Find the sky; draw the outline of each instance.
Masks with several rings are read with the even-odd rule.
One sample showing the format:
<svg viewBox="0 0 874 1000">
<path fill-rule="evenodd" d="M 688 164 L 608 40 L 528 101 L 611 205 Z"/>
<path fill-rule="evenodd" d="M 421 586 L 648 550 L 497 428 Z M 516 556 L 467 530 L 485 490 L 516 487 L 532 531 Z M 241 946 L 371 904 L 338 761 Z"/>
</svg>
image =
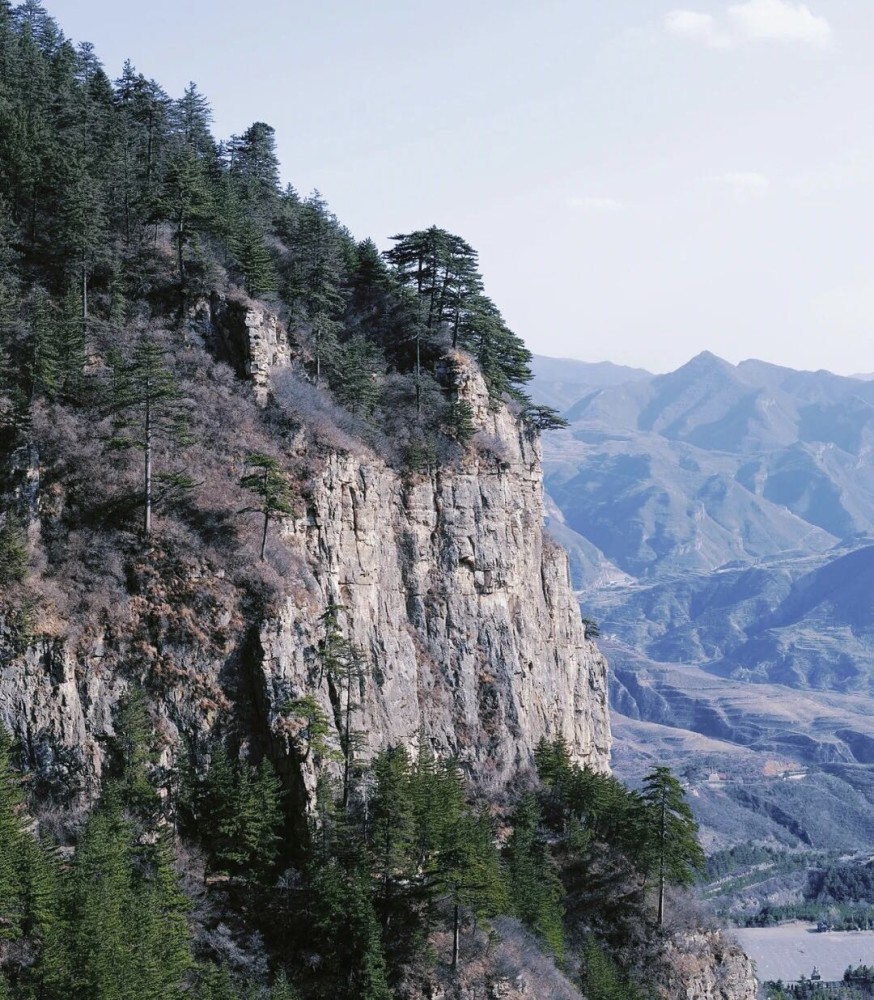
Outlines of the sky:
<svg viewBox="0 0 874 1000">
<path fill-rule="evenodd" d="M 240 133 L 255 120 L 274 126 L 284 179 L 304 195 L 316 188 L 355 237 L 389 247 L 389 236 L 435 224 L 462 236 L 478 250 L 486 288 L 515 332 L 537 353 L 669 371 L 706 349 L 734 363 L 751 356 L 796 368 L 874 373 L 874 2 L 870 0 L 441 0 L 148 0 L 46 0 L 46 7 L 71 39 L 93 42 L 109 76 L 117 77 L 126 58 L 176 97 L 192 79 L 212 103 L 216 137 Z"/>
</svg>

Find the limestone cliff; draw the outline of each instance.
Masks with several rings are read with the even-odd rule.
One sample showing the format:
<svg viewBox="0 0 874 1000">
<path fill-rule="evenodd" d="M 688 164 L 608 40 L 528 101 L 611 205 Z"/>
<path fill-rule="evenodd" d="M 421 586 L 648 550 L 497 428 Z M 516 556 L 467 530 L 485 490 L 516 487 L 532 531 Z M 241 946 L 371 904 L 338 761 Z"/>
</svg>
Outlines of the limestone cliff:
<svg viewBox="0 0 874 1000">
<path fill-rule="evenodd" d="M 283 526 L 289 587 L 278 611 L 253 623 L 242 611 L 221 572 L 208 564 L 171 573 L 145 559 L 136 593 L 101 630 L 78 628 L 76 621 L 54 622 L 50 637 L 25 649 L 5 648 L 0 676 L 0 717 L 18 736 L 42 780 L 61 785 L 79 781 L 86 796 L 99 784 L 102 737 L 111 730 L 113 708 L 132 678 L 146 681 L 170 761 L 181 736 L 204 734 L 219 722 L 271 754 L 286 774 L 312 788 L 312 778 L 289 736 L 288 703 L 306 693 L 315 695 L 331 718 L 331 689 L 320 668 L 316 647 L 323 633 L 319 619 L 331 597 L 343 606 L 342 629 L 367 655 L 354 728 L 364 732 L 370 749 L 424 736 L 438 753 L 456 753 L 485 787 L 503 784 L 529 762 L 538 739 L 563 735 L 577 760 L 606 769 L 610 743 L 604 659 L 585 635 L 569 580 L 566 555 L 545 536 L 539 440 L 504 405 L 494 409 L 476 367 L 458 355 L 448 358 L 442 378 L 454 380 L 460 397 L 470 404 L 480 433 L 460 462 L 405 476 L 365 448 L 322 451 L 312 468 L 305 504 Z M 282 326 L 260 307 L 215 300 L 196 315 L 191 336 L 203 334 L 264 393 L 271 366 L 288 364 L 293 352 Z M 305 427 L 288 458 L 310 449 Z"/>
<path fill-rule="evenodd" d="M 375 458 L 330 454 L 312 490 L 305 515 L 288 526 L 288 541 L 305 553 L 321 597 L 306 606 L 289 599 L 280 615 L 261 628 L 262 669 L 271 719 L 281 719 L 281 705 L 313 688 L 319 669 L 314 653 L 320 633 L 317 616 L 331 597 L 344 606 L 348 635 L 365 650 L 372 670 L 363 688 L 361 724 L 372 746 L 415 741 L 421 731 L 434 747 L 457 754 L 485 784 L 505 781 L 528 763 L 540 737 L 564 736 L 578 761 L 602 770 L 607 765 L 609 742 L 604 660 L 593 643 L 586 640 L 569 579 L 566 554 L 544 535 L 542 478 L 539 443 L 506 408 L 492 409 L 480 374 L 460 356 L 448 365 L 461 397 L 470 404 L 481 435 L 460 465 L 405 479 Z M 329 709 L 327 687 L 320 692 Z"/>
</svg>

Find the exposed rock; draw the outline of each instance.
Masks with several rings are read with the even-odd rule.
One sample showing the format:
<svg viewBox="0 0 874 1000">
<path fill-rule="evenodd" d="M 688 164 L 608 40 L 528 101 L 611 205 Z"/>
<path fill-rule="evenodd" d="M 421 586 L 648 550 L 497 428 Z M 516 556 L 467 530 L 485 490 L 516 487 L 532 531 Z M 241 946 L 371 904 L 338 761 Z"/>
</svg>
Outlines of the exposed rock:
<svg viewBox="0 0 874 1000">
<path fill-rule="evenodd" d="M 305 692 L 314 693 L 332 718 L 330 691 L 316 652 L 324 631 L 319 619 L 331 597 L 343 605 L 343 631 L 365 651 L 368 664 L 353 725 L 366 733 L 370 750 L 395 742 L 415 743 L 421 733 L 438 752 L 457 754 L 485 789 L 504 785 L 530 763 L 539 738 L 563 735 L 577 761 L 606 770 L 610 746 L 605 661 L 594 644 L 585 639 L 564 553 L 544 536 L 540 444 L 504 406 L 492 407 L 480 373 L 459 354 L 450 365 L 461 397 L 469 402 L 480 427 L 479 444 L 460 463 L 409 479 L 363 448 L 360 454 L 330 452 L 312 475 L 306 510 L 285 525 L 290 574 L 302 578 L 277 614 L 254 628 L 241 612 L 233 585 L 206 567 L 167 577 L 151 555 L 142 568 L 153 589 L 131 596 L 127 607 L 114 609 L 110 629 L 60 622 L 51 631 L 59 640 L 49 649 L 31 649 L 22 657 L 7 647 L 0 673 L 0 717 L 17 732 L 34 768 L 42 745 L 58 759 L 74 758 L 91 795 L 99 784 L 103 737 L 111 732 L 112 711 L 131 676 L 148 678 L 168 763 L 181 732 L 206 734 L 220 717 L 231 721 L 241 740 L 268 750 L 292 782 L 299 762 L 288 737 L 287 703 Z M 243 353 L 254 380 L 265 378 L 269 365 L 292 357 L 288 341 L 276 319 L 241 304 L 216 300 L 209 322 Z M 314 775 L 304 766 L 303 780 L 311 789 Z"/>
<path fill-rule="evenodd" d="M 201 300 L 195 305 L 190 317 L 192 324 L 213 346 L 217 354 L 229 362 L 240 376 L 251 380 L 256 394 L 262 400 L 266 397 L 270 371 L 275 366 L 288 367 L 298 352 L 278 317 L 256 302 L 229 298 L 213 293 L 209 300 Z"/>
<path fill-rule="evenodd" d="M 736 943 L 731 941 L 720 931 L 699 931 L 681 933 L 667 939 L 661 959 L 668 972 L 664 980 L 659 975 L 658 992 L 665 1000 L 757 1000 L 757 985 L 752 962 Z"/>
<path fill-rule="evenodd" d="M 279 722 L 283 704 L 313 688 L 319 670 L 314 650 L 322 633 L 317 618 L 332 597 L 343 606 L 347 633 L 368 655 L 371 675 L 363 687 L 361 716 L 356 722 L 374 748 L 390 743 L 415 743 L 420 732 L 438 749 L 457 754 L 485 784 L 503 784 L 530 761 L 539 738 L 563 735 L 578 762 L 606 769 L 610 745 L 606 692 L 606 664 L 593 642 L 586 640 L 569 579 L 566 555 L 544 536 L 542 479 L 539 444 L 504 407 L 491 408 L 482 376 L 468 364 L 458 391 L 470 404 L 490 452 L 472 451 L 457 469 L 442 468 L 409 483 L 377 459 L 331 454 L 313 490 L 306 516 L 289 527 L 289 536 L 302 544 L 323 599 L 314 608 L 288 600 L 282 614 L 261 629 L 264 681 L 273 724 Z M 330 715 L 327 685 L 323 683 L 320 695 Z"/>
</svg>

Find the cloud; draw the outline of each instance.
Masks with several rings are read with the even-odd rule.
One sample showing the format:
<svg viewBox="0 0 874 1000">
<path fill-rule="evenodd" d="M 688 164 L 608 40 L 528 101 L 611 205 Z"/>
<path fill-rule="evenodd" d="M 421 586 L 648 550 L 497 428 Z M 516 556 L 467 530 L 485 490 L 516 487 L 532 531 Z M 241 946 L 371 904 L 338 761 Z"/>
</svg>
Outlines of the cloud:
<svg viewBox="0 0 874 1000">
<path fill-rule="evenodd" d="M 796 0 L 744 0 L 739 3 L 728 4 L 721 16 L 685 9 L 676 9 L 664 14 L 664 28 L 670 35 L 716 48 L 728 49 L 744 43 L 769 42 L 793 43 L 823 50 L 833 44 L 833 31 L 827 19 L 811 12 L 807 4 Z"/>
<path fill-rule="evenodd" d="M 761 173 L 749 171 L 740 171 L 736 172 L 728 172 L 713 179 L 730 189 L 736 202 L 740 204 L 748 204 L 762 199 L 767 195 L 770 184 L 769 179 Z"/>
<path fill-rule="evenodd" d="M 806 4 L 784 0 L 748 0 L 728 7 L 727 18 L 740 35 L 753 41 L 768 40 L 804 44 L 819 48 L 826 48 L 831 45 L 833 38 L 831 26 L 825 17 L 814 15 Z"/>
<path fill-rule="evenodd" d="M 622 202 L 612 198 L 592 196 L 571 197 L 568 202 L 569 207 L 579 211 L 605 213 L 619 211 L 624 207 Z"/>
<path fill-rule="evenodd" d="M 675 10 L 668 12 L 665 16 L 665 30 L 670 34 L 683 39 L 702 42 L 707 45 L 716 48 L 727 48 L 731 46 L 731 39 L 719 27 L 716 18 L 711 14 L 688 10 Z"/>
</svg>

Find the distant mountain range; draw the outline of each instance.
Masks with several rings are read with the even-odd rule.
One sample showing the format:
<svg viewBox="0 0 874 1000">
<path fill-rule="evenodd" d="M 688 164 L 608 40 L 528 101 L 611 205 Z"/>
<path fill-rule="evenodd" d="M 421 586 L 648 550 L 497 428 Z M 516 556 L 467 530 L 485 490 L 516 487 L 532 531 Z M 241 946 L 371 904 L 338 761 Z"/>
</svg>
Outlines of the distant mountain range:
<svg viewBox="0 0 874 1000">
<path fill-rule="evenodd" d="M 706 740 L 708 767 L 742 767 L 749 780 L 787 766 L 856 768 L 874 763 L 874 382 L 825 372 L 801 372 L 753 360 L 734 366 L 705 351 L 674 372 L 659 376 L 615 365 L 535 359 L 534 396 L 562 410 L 570 427 L 546 435 L 544 445 L 551 532 L 568 548 L 584 614 L 598 620 L 613 670 L 612 697 L 626 745 L 617 752 L 617 769 L 633 769 L 656 758 L 689 767 L 696 759 L 688 750 Z"/>
</svg>

